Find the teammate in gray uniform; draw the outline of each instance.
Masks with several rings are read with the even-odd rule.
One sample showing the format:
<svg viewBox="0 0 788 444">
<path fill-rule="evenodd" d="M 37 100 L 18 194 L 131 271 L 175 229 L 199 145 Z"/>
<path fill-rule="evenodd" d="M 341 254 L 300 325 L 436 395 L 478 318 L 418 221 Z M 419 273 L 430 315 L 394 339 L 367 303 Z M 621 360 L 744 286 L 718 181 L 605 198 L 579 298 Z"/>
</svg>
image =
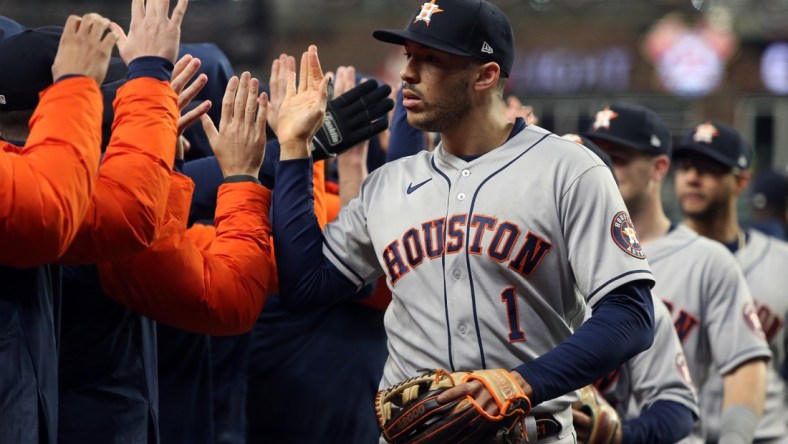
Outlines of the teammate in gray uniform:
<svg viewBox="0 0 788 444">
<path fill-rule="evenodd" d="M 669 131 L 665 123 L 652 111 L 637 105 L 613 104 L 597 112 L 595 120 L 586 135 L 611 157 L 615 166 L 621 192 L 639 232 L 657 281 L 653 294 L 664 301 L 673 316 L 676 330 L 685 352 L 691 380 L 699 387 L 706 381 L 710 370 L 716 370 L 726 382 L 725 405 L 730 407 L 725 442 L 743 442 L 738 437 L 750 435 L 762 411 L 765 386 L 765 361 L 770 357 L 747 285 L 735 259 L 722 245 L 698 235 L 685 225 L 674 226 L 664 213 L 661 201 L 661 184 L 669 169 L 671 149 Z M 658 369 L 653 369 L 651 379 L 639 383 L 663 383 L 675 377 L 674 368 L 661 375 Z M 687 442 L 702 442 L 702 417 Z M 629 396 L 634 396 L 643 388 L 633 384 Z M 653 399 L 671 399 L 656 393 Z M 616 398 L 623 400 L 628 398 L 617 392 Z"/>
<path fill-rule="evenodd" d="M 689 435 L 699 412 L 696 389 L 692 383 L 684 353 L 669 311 L 662 301 L 652 295 L 654 305 L 655 339 L 651 347 L 631 359 L 608 375 L 596 381 L 595 386 L 605 397 L 606 401 L 614 407 L 623 422 L 611 444 L 625 442 L 642 444 L 653 442 L 673 443 Z M 608 154 L 585 136 L 567 134 L 562 137 L 585 146 L 599 156 L 612 171 L 617 182 L 616 167 Z M 591 430 L 592 419 L 582 411 L 573 409 L 574 426 L 578 434 L 578 442 L 584 443 Z M 590 308 L 585 315 L 592 316 Z M 664 143 L 669 144 L 670 140 L 665 138 Z M 619 168 L 627 168 L 619 163 Z"/>
<path fill-rule="evenodd" d="M 611 173 L 599 159 L 584 148 L 522 121 L 508 122 L 502 110 L 502 89 L 513 63 L 514 42 L 509 21 L 500 9 L 483 0 L 435 0 L 421 5 L 404 30 L 375 31 L 375 38 L 404 46 L 406 62 L 401 74 L 408 124 L 423 130 L 441 132 L 441 144 L 433 150 L 388 163 L 368 176 L 360 193 L 322 233 L 313 216 L 306 177 L 311 174 L 307 145 L 309 131 L 290 131 L 300 136 L 291 141 L 280 133 L 281 157 L 277 170 L 272 220 L 282 301 L 291 306 L 332 303 L 331 296 L 348 294 L 343 289 L 357 289 L 385 273 L 394 298 L 385 315 L 389 354 L 380 386 L 387 387 L 418 374 L 421 368 L 471 369 L 508 368 L 535 406 L 526 422 L 531 442 L 574 442 L 570 405 L 573 390 L 588 384 L 649 346 L 653 338 L 652 276 Z M 299 92 L 306 101 L 321 90 L 316 50 L 311 48 L 303 60 Z M 469 394 L 491 414 L 498 410 L 483 385 L 471 381 L 444 392 L 438 400 L 446 402 Z M 588 303 L 594 308 L 594 317 L 580 327 Z M 304 67 L 313 74 L 304 77 Z"/>
<path fill-rule="evenodd" d="M 784 324 L 788 309 L 786 290 L 788 286 L 788 244 L 754 230 L 744 230 L 739 224 L 737 216 L 737 202 L 739 195 L 746 190 L 750 177 L 749 167 L 753 151 L 735 128 L 721 122 L 709 121 L 697 125 L 688 132 L 674 153 L 676 168 L 675 183 L 677 195 L 685 216 L 686 225 L 703 236 L 722 242 L 734 253 L 743 271 L 756 305 L 749 314 L 759 318 L 773 355 L 768 374 L 764 412 L 755 432 L 756 443 L 777 443 L 786 434 L 784 396 L 785 385 L 779 373 L 785 357 L 785 335 Z M 701 404 L 708 431 L 707 442 L 717 442 L 727 420 L 721 412 L 724 404 L 724 386 L 721 378 L 711 378 L 701 389 Z M 722 340 L 730 339 L 727 332 Z"/>
</svg>

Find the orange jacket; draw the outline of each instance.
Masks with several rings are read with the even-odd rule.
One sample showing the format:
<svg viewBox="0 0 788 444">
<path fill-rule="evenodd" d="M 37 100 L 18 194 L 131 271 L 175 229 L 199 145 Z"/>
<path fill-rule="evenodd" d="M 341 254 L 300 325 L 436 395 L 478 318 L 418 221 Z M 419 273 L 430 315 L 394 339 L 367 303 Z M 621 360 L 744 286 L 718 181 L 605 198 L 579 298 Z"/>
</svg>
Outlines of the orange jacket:
<svg viewBox="0 0 788 444">
<path fill-rule="evenodd" d="M 268 217 L 271 195 L 270 190 L 253 183 L 239 183 L 223 184 L 218 192 L 215 233 L 210 227 L 198 226 L 186 229 L 193 184 L 186 176 L 174 172 L 169 198 L 167 216 L 159 237 L 152 247 L 145 251 L 122 260 L 98 264 L 103 289 L 107 295 L 135 311 L 163 323 L 188 331 L 213 335 L 231 335 L 250 331 L 259 315 L 267 289 L 272 258 L 269 221 Z"/>
<path fill-rule="evenodd" d="M 85 77 L 74 77 L 57 82 L 42 92 L 39 104 L 30 121 L 31 132 L 24 149 L 0 141 L 0 186 L 3 191 L 0 201 L 0 264 L 18 267 L 32 267 L 53 261 L 64 253 L 74 238 L 86 212 L 94 190 L 100 153 L 102 108 L 102 97 L 95 80 Z"/>
<path fill-rule="evenodd" d="M 152 244 L 164 219 L 174 159 L 179 113 L 177 96 L 168 82 L 145 77 L 130 81 L 119 89 L 113 105 L 115 112 L 111 139 L 99 169 L 97 184 L 84 220 L 72 244 L 58 262 L 70 264 L 84 264 L 112 260 L 145 250 Z"/>
</svg>

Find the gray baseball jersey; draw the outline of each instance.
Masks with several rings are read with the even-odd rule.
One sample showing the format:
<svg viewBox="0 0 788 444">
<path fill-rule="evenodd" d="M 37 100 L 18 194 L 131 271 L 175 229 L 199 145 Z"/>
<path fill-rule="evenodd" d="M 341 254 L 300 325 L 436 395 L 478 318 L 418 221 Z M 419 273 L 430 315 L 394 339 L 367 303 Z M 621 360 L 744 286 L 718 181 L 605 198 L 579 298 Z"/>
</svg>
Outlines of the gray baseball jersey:
<svg viewBox="0 0 788 444">
<path fill-rule="evenodd" d="M 754 300 L 757 312 L 774 358 L 768 367 L 767 392 L 764 413 L 754 436 L 758 439 L 772 439 L 786 436 L 785 411 L 785 384 L 779 373 L 785 357 L 785 339 L 784 324 L 788 311 L 788 244 L 754 230 L 749 230 L 748 240 L 743 248 L 735 253 L 746 279 Z M 722 380 L 718 375 L 709 379 L 701 391 L 701 404 L 707 426 L 707 436 L 716 441 L 719 434 L 723 390 Z"/>
<path fill-rule="evenodd" d="M 606 377 L 597 381 L 595 385 L 623 419 L 631 419 L 640 416 L 641 412 L 657 401 L 671 401 L 685 406 L 699 416 L 699 410 L 696 390 L 691 380 L 686 357 L 674 326 L 672 317 L 664 303 L 653 295 L 655 322 L 655 338 L 651 347 L 637 355 Z"/>
<path fill-rule="evenodd" d="M 761 357 L 768 358 L 771 354 L 764 338 L 753 301 L 740 268 L 734 257 L 722 244 L 700 236 L 684 225 L 679 225 L 665 236 L 647 245 L 649 260 L 657 281 L 652 294 L 664 301 L 672 315 L 679 338 L 683 346 L 692 380 L 697 387 L 703 387 L 711 370 L 723 375 L 748 360 Z M 694 438 L 703 437 L 701 417 L 693 433 Z"/>
<path fill-rule="evenodd" d="M 386 165 L 372 173 L 362 185 L 361 195 L 341 211 L 336 221 L 325 227 L 324 255 L 359 287 L 385 272 L 394 297 L 385 315 L 389 354 L 380 386 L 389 386 L 413 376 L 422 368 L 472 369 L 483 368 L 513 368 L 545 353 L 564 341 L 583 320 L 587 302 L 593 305 L 611 290 L 633 280 L 653 279 L 610 170 L 590 151 L 535 126 L 528 126 L 501 146 L 469 162 L 447 153 L 442 146 Z M 533 411 L 555 413 L 567 434 L 571 429 L 571 395 L 542 403 Z"/>
</svg>

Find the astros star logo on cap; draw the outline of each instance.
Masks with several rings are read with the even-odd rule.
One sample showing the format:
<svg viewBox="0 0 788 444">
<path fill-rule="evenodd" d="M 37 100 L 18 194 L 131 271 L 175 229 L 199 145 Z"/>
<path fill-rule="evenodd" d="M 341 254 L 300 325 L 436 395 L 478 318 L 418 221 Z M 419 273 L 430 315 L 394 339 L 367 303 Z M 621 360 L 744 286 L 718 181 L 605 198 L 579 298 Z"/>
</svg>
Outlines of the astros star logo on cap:
<svg viewBox="0 0 788 444">
<path fill-rule="evenodd" d="M 415 17 L 414 23 L 421 21 L 425 22 L 426 25 L 429 26 L 431 20 L 432 14 L 442 12 L 444 11 L 438 7 L 440 6 L 434 3 L 437 0 L 431 0 L 430 3 L 425 3 L 422 5 L 421 12 Z"/>
<path fill-rule="evenodd" d="M 618 117 L 617 113 L 611 110 L 609 106 L 607 106 L 602 110 L 597 112 L 595 116 L 595 121 L 593 125 L 593 129 L 596 130 L 600 128 L 610 128 L 610 121 Z"/>
<path fill-rule="evenodd" d="M 693 137 L 694 142 L 711 144 L 715 136 L 719 135 L 719 132 L 716 127 L 709 122 L 707 122 L 697 126 Z"/>
</svg>

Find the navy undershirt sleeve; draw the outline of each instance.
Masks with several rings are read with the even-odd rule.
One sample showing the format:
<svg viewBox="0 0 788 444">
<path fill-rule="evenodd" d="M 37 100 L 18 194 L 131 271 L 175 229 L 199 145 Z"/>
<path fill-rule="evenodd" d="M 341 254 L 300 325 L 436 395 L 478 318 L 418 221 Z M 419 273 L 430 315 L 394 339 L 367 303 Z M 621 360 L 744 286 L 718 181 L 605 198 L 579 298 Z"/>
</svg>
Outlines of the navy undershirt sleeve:
<svg viewBox="0 0 788 444">
<path fill-rule="evenodd" d="M 329 305 L 340 300 L 357 299 L 366 295 L 358 293 L 357 287 L 336 268 L 323 254 L 323 234 L 314 212 L 314 204 L 312 190 L 312 171 L 311 158 L 279 161 L 276 170 L 276 186 L 273 191 L 272 208 L 272 226 L 282 304 L 289 308 L 309 308 Z"/>
<path fill-rule="evenodd" d="M 592 316 L 572 335 L 557 347 L 536 359 L 521 365 L 513 370 L 520 373 L 533 388 L 531 400 L 534 405 L 563 395 L 572 390 L 578 389 L 611 372 L 632 357 L 651 346 L 654 336 L 654 322 L 653 305 L 650 292 L 650 281 L 640 280 L 625 284 L 613 290 L 599 301 L 592 312 Z"/>
<path fill-rule="evenodd" d="M 128 67 L 128 72 L 127 76 L 129 80 L 141 77 L 150 77 L 164 81 L 170 81 L 173 69 L 173 64 L 168 60 L 164 58 L 156 56 L 142 56 L 131 61 Z"/>
<path fill-rule="evenodd" d="M 695 415 L 688 407 L 672 401 L 660 400 L 641 412 L 639 417 L 624 421 L 622 425 L 622 436 L 624 444 L 644 444 L 676 443 L 691 433 L 695 420 Z"/>
</svg>

